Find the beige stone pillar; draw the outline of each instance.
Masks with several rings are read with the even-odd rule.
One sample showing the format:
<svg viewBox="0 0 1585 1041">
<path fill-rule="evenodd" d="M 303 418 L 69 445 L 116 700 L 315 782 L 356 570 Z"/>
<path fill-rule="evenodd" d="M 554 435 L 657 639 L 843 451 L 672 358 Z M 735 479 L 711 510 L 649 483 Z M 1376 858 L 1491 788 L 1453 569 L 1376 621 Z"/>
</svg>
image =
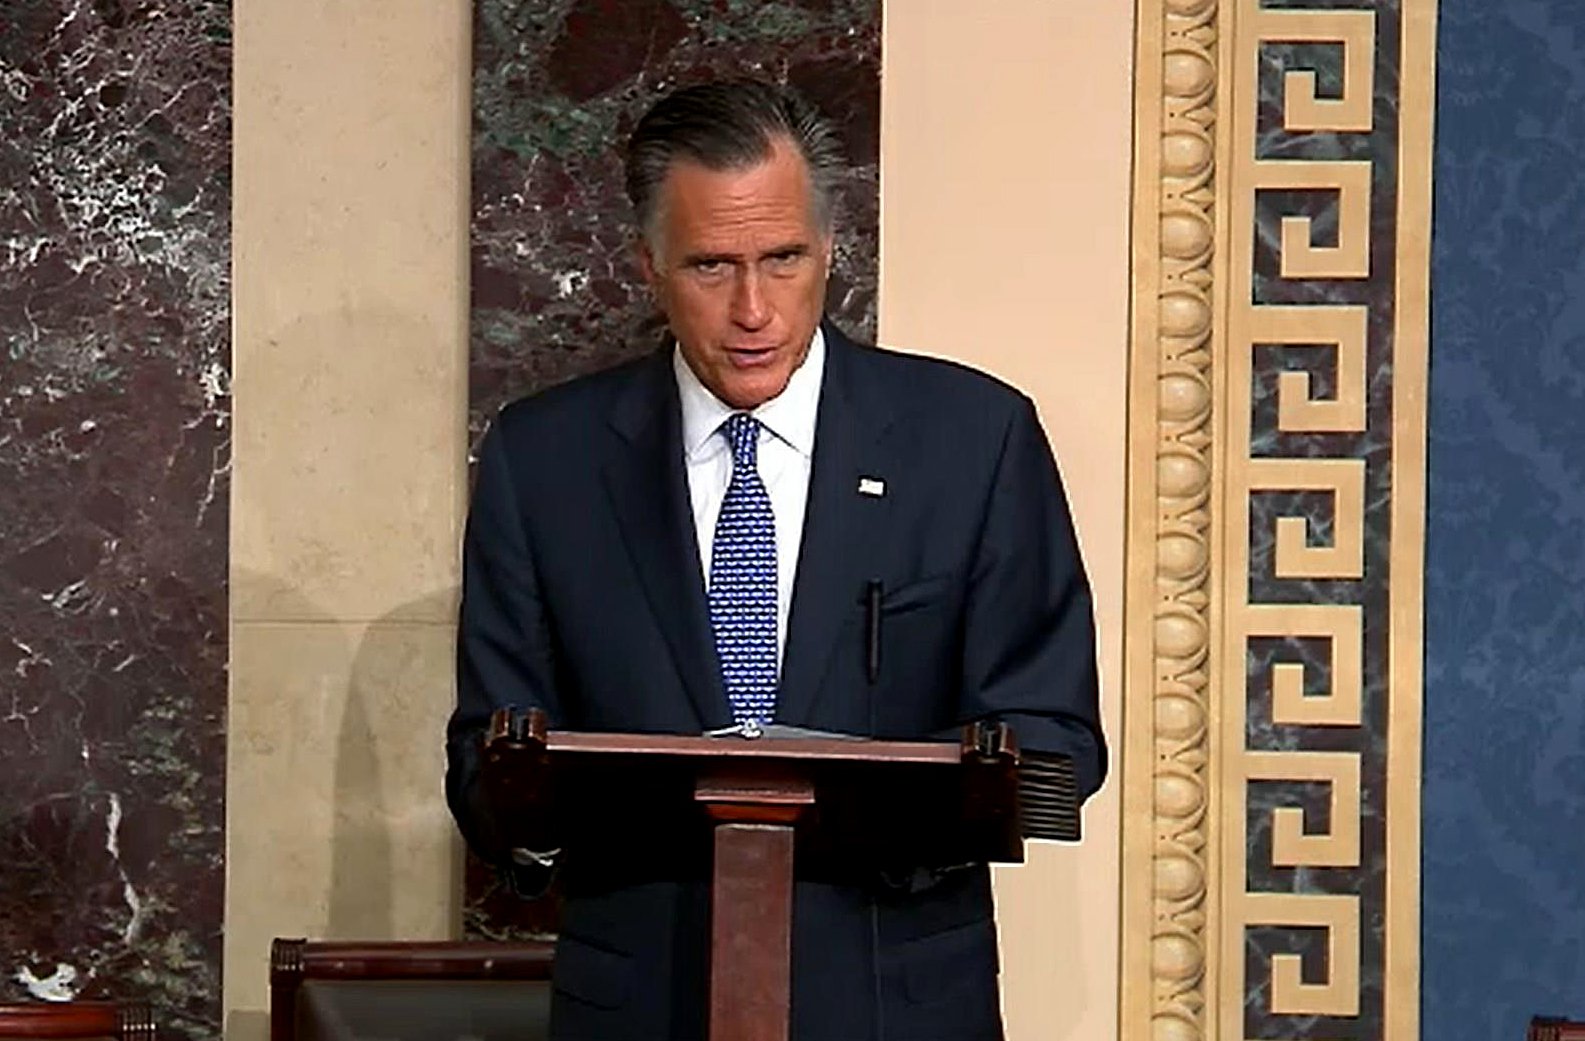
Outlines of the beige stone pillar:
<svg viewBox="0 0 1585 1041">
<path fill-rule="evenodd" d="M 263 1038 L 269 942 L 273 936 L 444 938 L 460 925 L 460 855 L 443 801 L 441 730 L 450 703 L 457 546 L 465 491 L 467 162 L 470 5 L 462 0 L 243 0 L 235 15 L 234 439 L 231 551 L 231 675 L 227 779 L 226 1030 L 231 1039 Z"/>
<path fill-rule="evenodd" d="M 957 358 L 1001 375 L 1035 397 L 1063 469 L 1097 603 L 1105 718 L 1114 751 L 1121 745 L 1121 672 L 1128 334 L 1132 4 L 1053 3 L 1049 0 L 935 3 L 899 0 L 886 6 L 883 75 L 880 325 L 883 343 Z M 1034 844 L 1027 865 L 997 871 L 998 918 L 1002 936 L 1004 1001 L 1010 1041 L 1101 1040 L 1117 1036 L 1120 764 L 1114 760 L 1111 781 L 1085 812 L 1086 839 L 1080 847 Z"/>
</svg>

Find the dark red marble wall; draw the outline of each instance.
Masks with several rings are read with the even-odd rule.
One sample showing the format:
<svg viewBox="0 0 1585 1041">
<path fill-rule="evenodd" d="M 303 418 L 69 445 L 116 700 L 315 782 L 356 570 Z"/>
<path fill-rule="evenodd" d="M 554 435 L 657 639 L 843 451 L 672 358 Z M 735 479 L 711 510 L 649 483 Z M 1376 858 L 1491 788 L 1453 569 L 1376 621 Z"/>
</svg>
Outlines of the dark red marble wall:
<svg viewBox="0 0 1585 1041">
<path fill-rule="evenodd" d="M 474 31 L 471 430 L 476 440 L 500 404 L 523 394 L 654 348 L 663 329 L 643 293 L 632 251 L 634 234 L 622 186 L 620 147 L 639 115 L 664 91 L 709 77 L 751 74 L 791 83 L 835 120 L 843 132 L 853 170 L 839 190 L 838 241 L 828 306 L 837 323 L 859 337 L 874 338 L 878 261 L 880 50 L 881 0 L 477 0 Z M 474 864 L 469 871 L 469 932 L 500 936 L 515 921 L 532 929 L 552 924 L 550 908 L 528 909 L 495 890 L 487 873 Z"/>
<path fill-rule="evenodd" d="M 109 996 L 151 1001 L 171 1037 L 218 1037 L 222 909 L 228 456 L 230 11 L 225 0 L 18 0 L 0 4 L 0 999 Z"/>
<path fill-rule="evenodd" d="M 620 146 L 639 115 L 666 89 L 716 76 L 754 74 L 793 83 L 841 125 L 854 169 L 842 188 L 838 252 L 831 288 L 831 308 L 839 323 L 858 335 L 873 337 L 877 278 L 880 0 L 478 0 L 475 11 L 474 50 L 471 403 L 475 436 L 504 401 L 653 347 L 659 329 L 641 287 L 632 253 L 633 231 L 622 186 Z"/>
</svg>

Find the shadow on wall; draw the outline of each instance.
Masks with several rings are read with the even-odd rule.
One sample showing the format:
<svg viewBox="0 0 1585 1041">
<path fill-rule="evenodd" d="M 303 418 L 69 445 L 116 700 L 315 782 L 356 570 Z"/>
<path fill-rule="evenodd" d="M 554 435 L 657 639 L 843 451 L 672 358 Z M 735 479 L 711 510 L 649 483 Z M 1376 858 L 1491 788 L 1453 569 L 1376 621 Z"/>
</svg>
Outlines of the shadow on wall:
<svg viewBox="0 0 1585 1041">
<path fill-rule="evenodd" d="M 225 1016 L 223 1037 L 229 1041 L 261 1041 L 269 1036 L 268 1012 L 252 1010 L 232 1010 Z"/>
<path fill-rule="evenodd" d="M 433 346 L 459 342 L 441 311 L 371 292 L 342 306 L 300 313 L 256 336 L 237 365 L 239 500 L 234 506 L 231 604 L 250 677 L 233 677 L 233 690 L 266 702 L 241 714 L 280 732 L 233 738 L 232 753 L 256 758 L 239 773 L 246 784 L 280 784 L 281 791 L 242 793 L 246 816 L 231 821 L 266 863 L 242 867 L 263 891 L 233 895 L 232 906 L 296 891 L 305 902 L 277 909 L 284 928 L 320 939 L 383 939 L 427 925 L 432 915 L 415 909 L 414 881 L 434 875 L 444 842 L 456 834 L 443 805 L 443 722 L 453 702 L 450 628 L 458 595 L 450 569 L 435 562 L 453 556 L 449 498 L 455 486 L 441 455 L 462 449 L 462 378 L 452 387 L 432 386 L 456 369 Z M 372 238 L 349 260 L 379 271 L 383 253 Z M 246 958 L 267 964 L 269 937 L 249 938 Z M 275 870 L 307 872 L 302 881 L 269 881 Z M 460 853 L 453 853 L 452 888 L 460 896 Z M 246 920 L 267 923 L 277 910 L 259 907 Z M 431 590 L 413 600 L 397 600 L 416 585 Z M 250 571 L 235 567 L 242 560 L 264 564 Z M 426 892 L 415 899 L 440 911 Z"/>
<path fill-rule="evenodd" d="M 392 809 L 382 779 L 379 741 L 383 732 L 379 726 L 383 692 L 378 681 L 380 656 L 374 641 L 366 630 L 356 653 L 337 732 L 333 791 L 332 868 L 325 938 L 346 939 L 394 938 Z"/>
<path fill-rule="evenodd" d="M 403 801 L 402 795 L 443 800 L 444 759 L 404 761 L 403 751 L 415 746 L 440 750 L 444 743 L 443 723 L 423 735 L 401 731 L 418 712 L 400 709 L 396 698 L 432 696 L 449 709 L 455 697 L 451 682 L 436 691 L 411 685 L 411 677 L 433 674 L 423 661 L 435 643 L 409 639 L 412 618 L 455 613 L 457 593 L 450 590 L 413 601 L 385 615 L 364 630 L 353 664 L 337 737 L 334 785 L 335 812 L 332 839 L 332 874 L 327 922 L 327 938 L 406 938 L 396 935 L 397 851 L 425 840 L 419 833 L 434 817 Z M 454 860 L 450 892 L 461 901 L 460 848 Z M 439 769 L 420 779 L 412 776 L 426 762 L 440 762 Z"/>
<path fill-rule="evenodd" d="M 294 864 L 328 863 L 328 886 L 322 895 L 305 892 L 306 904 L 282 909 L 282 925 L 270 927 L 272 936 L 308 932 L 313 939 L 400 939 L 402 879 L 410 876 L 415 847 L 433 849 L 435 828 L 443 815 L 443 723 L 423 735 L 411 731 L 413 718 L 448 712 L 454 697 L 450 683 L 430 689 L 424 678 L 449 674 L 450 629 L 431 620 L 453 612 L 457 594 L 450 589 L 407 603 L 362 626 L 332 616 L 295 588 L 272 576 L 240 572 L 233 577 L 239 602 L 268 605 L 268 615 L 318 632 L 294 657 L 295 689 L 304 700 L 287 708 L 296 717 L 278 733 L 253 744 L 253 752 L 282 760 L 262 773 L 270 777 L 289 776 L 282 791 L 270 793 L 266 805 L 277 808 L 283 822 L 299 815 L 309 830 L 233 816 L 231 826 L 237 830 L 259 829 L 283 835 L 287 841 L 268 853 L 286 871 Z M 267 972 L 269 936 L 248 957 Z M 446 647 L 448 667 L 438 670 L 429 658 L 438 646 Z M 449 890 L 461 897 L 460 851 Z M 328 772 L 312 760 L 324 749 L 333 757 Z M 279 689 L 246 682 L 245 688 L 280 697 Z M 329 798 L 321 813 L 294 811 Z M 268 877 L 274 864 L 250 870 L 255 877 Z M 433 756 L 416 757 L 412 750 L 433 747 Z M 314 821 L 328 824 L 328 833 L 314 833 Z M 312 847 L 319 842 L 328 843 L 328 858 Z M 250 966 L 228 966 L 228 971 L 256 971 Z M 328 779 L 328 787 L 316 787 L 315 777 Z"/>
</svg>

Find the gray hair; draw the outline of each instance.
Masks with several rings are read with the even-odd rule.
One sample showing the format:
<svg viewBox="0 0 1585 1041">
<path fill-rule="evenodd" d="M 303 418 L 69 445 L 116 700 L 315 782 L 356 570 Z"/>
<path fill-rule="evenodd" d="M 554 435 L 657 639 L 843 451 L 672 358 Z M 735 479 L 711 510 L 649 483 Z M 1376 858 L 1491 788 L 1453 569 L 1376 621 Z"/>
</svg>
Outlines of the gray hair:
<svg viewBox="0 0 1585 1041">
<path fill-rule="evenodd" d="M 833 220 L 834 188 L 845 166 L 841 142 L 833 126 L 814 107 L 790 89 L 759 80 L 743 79 L 709 83 L 680 89 L 662 98 L 640 119 L 628 142 L 624 181 L 639 227 L 653 250 L 657 250 L 661 211 L 661 189 L 674 161 L 687 160 L 717 171 L 745 169 L 769 158 L 778 140 L 789 140 L 805 160 L 810 178 L 813 213 L 819 227 L 829 233 Z"/>
</svg>

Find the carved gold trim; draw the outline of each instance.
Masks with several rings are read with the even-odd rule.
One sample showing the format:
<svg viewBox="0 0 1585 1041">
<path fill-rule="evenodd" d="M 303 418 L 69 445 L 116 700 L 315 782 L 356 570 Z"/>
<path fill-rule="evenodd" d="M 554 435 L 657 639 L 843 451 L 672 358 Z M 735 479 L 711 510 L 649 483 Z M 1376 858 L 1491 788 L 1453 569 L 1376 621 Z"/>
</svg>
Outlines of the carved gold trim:
<svg viewBox="0 0 1585 1041">
<path fill-rule="evenodd" d="M 1209 771 L 1212 704 L 1209 693 L 1212 464 L 1213 345 L 1218 303 L 1213 271 L 1217 236 L 1218 70 L 1222 65 L 1218 0 L 1140 0 L 1136 67 L 1135 212 L 1133 271 L 1133 363 L 1131 375 L 1130 512 L 1126 665 L 1123 950 L 1121 1029 L 1124 1038 L 1194 1041 L 1206 1036 L 1207 981 L 1214 978 L 1214 945 L 1208 942 L 1209 878 L 1213 875 Z"/>
<path fill-rule="evenodd" d="M 1251 495 L 1270 491 L 1319 493 L 1332 500 L 1332 531 L 1316 543 L 1300 517 L 1277 517 L 1270 532 L 1277 578 L 1356 582 L 1365 576 L 1366 463 L 1357 458 L 1254 456 L 1249 439 L 1251 344 L 1330 344 L 1335 352 L 1335 388 L 1318 399 L 1305 372 L 1277 376 L 1276 423 L 1285 434 L 1361 433 L 1367 430 L 1367 309 L 1346 303 L 1251 306 L 1249 286 L 1255 192 L 1264 188 L 1334 192 L 1339 209 L 1336 238 L 1325 242 L 1300 215 L 1279 223 L 1281 277 L 1330 280 L 1370 277 L 1371 161 L 1257 159 L 1252 144 L 1260 42 L 1336 42 L 1343 50 L 1341 97 L 1319 97 L 1315 73 L 1294 69 L 1283 74 L 1282 118 L 1289 132 L 1373 133 L 1377 11 L 1262 7 L 1260 0 L 1137 0 L 1134 204 L 1123 783 L 1122 971 L 1119 1022 L 1123 1041 L 1242 1041 L 1245 929 L 1263 926 L 1324 930 L 1327 954 L 1324 978 L 1302 974 L 1294 954 L 1271 954 L 1269 1004 L 1274 1014 L 1358 1016 L 1366 910 L 1353 894 L 1246 891 L 1246 819 L 1249 782 L 1293 781 L 1325 787 L 1330 825 L 1318 831 L 1296 806 L 1269 810 L 1272 866 L 1346 869 L 1362 863 L 1363 764 L 1358 752 L 1263 751 L 1245 748 L 1246 640 L 1302 637 L 1328 646 L 1330 681 L 1319 691 L 1298 663 L 1276 663 L 1271 673 L 1273 723 L 1300 727 L 1359 728 L 1365 703 L 1363 608 L 1351 603 L 1253 603 L 1247 594 Z M 1436 0 L 1402 0 L 1396 262 L 1388 612 L 1386 691 L 1388 709 L 1384 1039 L 1410 1041 L 1418 1036 L 1420 731 L 1431 157 Z"/>
</svg>

